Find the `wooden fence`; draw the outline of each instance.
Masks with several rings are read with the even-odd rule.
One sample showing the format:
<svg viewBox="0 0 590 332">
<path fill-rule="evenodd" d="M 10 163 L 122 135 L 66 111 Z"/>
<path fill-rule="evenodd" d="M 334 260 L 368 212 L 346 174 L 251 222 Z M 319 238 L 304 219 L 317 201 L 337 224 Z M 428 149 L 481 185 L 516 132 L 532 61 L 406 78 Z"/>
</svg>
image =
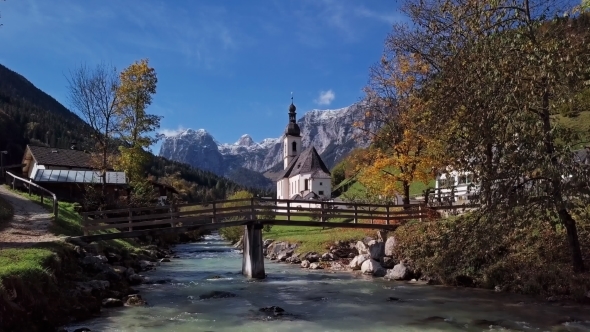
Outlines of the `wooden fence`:
<svg viewBox="0 0 590 332">
<path fill-rule="evenodd" d="M 22 182 L 23 187 L 27 189 L 30 196 L 33 192 L 33 188 L 36 188 L 37 193 L 39 194 L 41 199 L 41 203 L 43 203 L 45 195 L 47 195 L 53 199 L 52 207 L 53 213 L 56 219 L 58 216 L 58 203 L 57 196 L 53 193 L 46 189 L 36 184 L 31 181 L 24 178 L 19 177 L 10 172 L 6 171 L 6 175 L 12 179 L 9 183 L 14 191 L 17 186 L 17 181 Z"/>
<path fill-rule="evenodd" d="M 422 204 L 398 205 L 388 205 L 336 202 L 322 202 L 291 200 L 283 200 L 264 198 L 243 199 L 218 201 L 202 204 L 191 204 L 121 209 L 89 212 L 82 213 L 84 236 L 89 236 L 90 232 L 111 230 L 116 229 L 120 232 L 131 232 L 140 228 L 144 229 L 199 226 L 206 225 L 210 228 L 228 227 L 254 220 L 266 224 L 306 226 L 389 229 L 397 227 L 401 222 L 408 220 L 422 220 L 433 217 L 432 210 L 428 209 Z M 309 220 L 297 220 L 303 218 Z"/>
</svg>

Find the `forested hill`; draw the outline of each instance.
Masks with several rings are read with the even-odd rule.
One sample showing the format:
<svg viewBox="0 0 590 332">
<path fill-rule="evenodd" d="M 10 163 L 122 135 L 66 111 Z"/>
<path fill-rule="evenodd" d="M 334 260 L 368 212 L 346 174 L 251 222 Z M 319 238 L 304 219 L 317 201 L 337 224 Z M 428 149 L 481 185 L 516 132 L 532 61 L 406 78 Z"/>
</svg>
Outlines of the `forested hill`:
<svg viewBox="0 0 590 332">
<path fill-rule="evenodd" d="M 36 87 L 23 76 L 0 64 L 0 150 L 7 150 L 9 155 L 5 156 L 5 165 L 20 163 L 27 144 L 40 145 L 62 148 L 69 148 L 72 142 L 76 142 L 79 148 L 89 150 L 93 149 L 88 135 L 91 131 L 90 127 L 79 117 L 46 93 Z M 194 201 L 221 199 L 237 190 L 245 188 L 228 179 L 223 178 L 212 173 L 196 169 L 189 166 L 152 155 L 148 172 L 152 175 L 159 177 L 175 174 L 183 187 L 187 198 Z M 257 194 L 268 195 L 269 193 L 251 190 Z"/>
</svg>

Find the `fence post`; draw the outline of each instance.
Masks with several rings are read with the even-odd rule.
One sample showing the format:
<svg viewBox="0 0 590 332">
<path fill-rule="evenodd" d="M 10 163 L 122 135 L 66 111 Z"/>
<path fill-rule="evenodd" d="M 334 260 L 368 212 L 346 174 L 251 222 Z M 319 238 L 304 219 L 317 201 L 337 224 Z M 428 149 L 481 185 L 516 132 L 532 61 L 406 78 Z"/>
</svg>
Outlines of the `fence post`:
<svg viewBox="0 0 590 332">
<path fill-rule="evenodd" d="M 43 192 L 41 189 L 40 193 L 41 203 L 43 204 L 44 203 L 44 199 Z"/>
<path fill-rule="evenodd" d="M 287 221 L 290 221 L 291 220 L 290 215 L 290 201 L 288 201 L 287 204 Z"/>
<path fill-rule="evenodd" d="M 251 214 L 250 216 L 251 220 L 256 220 L 255 208 L 254 201 L 254 197 L 252 197 L 251 200 Z"/>
<path fill-rule="evenodd" d="M 53 211 L 55 219 L 57 219 L 59 214 L 59 210 L 58 201 L 56 197 L 54 197 L 53 200 Z"/>
<path fill-rule="evenodd" d="M 28 186 L 28 193 L 30 197 L 31 195 L 32 186 L 30 183 Z"/>
<path fill-rule="evenodd" d="M 422 205 L 419 205 L 418 207 L 420 218 L 420 222 L 423 222 L 422 211 Z"/>
<path fill-rule="evenodd" d="M 216 223 L 216 203 L 217 202 L 213 201 L 212 206 L 213 212 L 212 223 Z"/>
<path fill-rule="evenodd" d="M 174 201 L 171 200 L 171 201 L 169 209 L 170 219 L 173 220 L 174 218 L 175 208 Z M 174 227 L 176 226 L 174 222 L 171 222 L 171 226 Z"/>
<path fill-rule="evenodd" d="M 390 208 L 389 203 L 386 207 L 386 225 L 389 225 L 390 223 Z"/>
<path fill-rule="evenodd" d="M 132 223 L 133 223 L 132 217 L 133 217 L 132 213 L 131 208 L 129 208 L 128 215 L 128 222 L 129 226 L 128 227 L 128 231 L 133 231 Z"/>
<path fill-rule="evenodd" d="M 354 223 L 357 224 L 358 222 L 358 208 L 356 204 L 354 206 Z"/>
</svg>

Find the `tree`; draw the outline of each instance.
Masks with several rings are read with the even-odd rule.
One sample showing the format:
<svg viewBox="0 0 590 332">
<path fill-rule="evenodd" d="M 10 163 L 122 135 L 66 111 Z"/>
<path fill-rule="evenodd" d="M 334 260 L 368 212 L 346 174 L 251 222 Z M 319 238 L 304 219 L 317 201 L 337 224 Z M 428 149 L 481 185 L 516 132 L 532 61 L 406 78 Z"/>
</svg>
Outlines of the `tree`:
<svg viewBox="0 0 590 332">
<path fill-rule="evenodd" d="M 402 9 L 411 18 L 412 26 L 396 24 L 386 43 L 396 55 L 412 53 L 418 54 L 432 67 L 430 77 L 422 92 L 429 100 L 431 109 L 436 110 L 436 117 L 432 116 L 429 122 L 454 169 L 474 171 L 481 185 L 482 212 L 490 214 L 500 211 L 516 213 L 516 218 L 526 220 L 531 209 L 541 209 L 555 216 L 565 228 L 571 253 L 573 270 L 580 273 L 585 270 L 572 209 L 586 205 L 587 195 L 580 195 L 579 187 L 588 184 L 588 171 L 577 159 L 573 148 L 579 144 L 579 135 L 562 127 L 554 115 L 583 88 L 589 73 L 587 64 L 590 57 L 588 28 L 573 25 L 571 21 L 583 17 L 587 14 L 579 14 L 576 8 L 563 8 L 559 2 L 552 0 L 500 0 L 491 2 L 436 0 L 407 0 Z"/>
<path fill-rule="evenodd" d="M 91 68 L 86 65 L 82 65 L 71 71 L 69 77 L 67 77 L 69 94 L 69 99 L 73 109 L 88 123 L 91 129 L 89 133 L 91 141 L 96 142 L 96 147 L 100 157 L 100 163 L 99 167 L 102 172 L 102 195 L 105 196 L 106 192 L 106 172 L 110 167 L 108 160 L 108 156 L 111 151 L 113 136 L 119 125 L 118 119 L 116 113 L 118 103 L 117 96 L 117 91 L 119 87 L 119 79 L 115 68 L 107 65 L 103 63 Z"/>
<path fill-rule="evenodd" d="M 159 128 L 161 117 L 156 115 L 146 113 L 147 107 L 151 104 L 152 96 L 156 92 L 157 78 L 155 70 L 150 67 L 147 59 L 138 60 L 120 73 L 120 84 L 117 90 L 117 116 L 119 120 L 118 132 L 125 145 L 119 147 L 121 156 L 118 167 L 124 169 L 133 183 L 144 179 L 144 170 L 149 160 L 145 150 L 159 139 L 154 135 L 155 130 Z"/>
<path fill-rule="evenodd" d="M 412 182 L 419 181 L 428 182 L 432 176 L 433 170 L 433 160 L 428 154 L 429 142 L 425 133 L 424 118 L 428 111 L 428 103 L 420 94 L 421 83 L 430 72 L 430 66 L 417 54 L 403 55 L 386 52 L 378 65 L 371 67 L 369 84 L 365 89 L 366 96 L 364 101 L 365 113 L 365 122 L 378 123 L 378 130 L 364 130 L 370 138 L 373 146 L 367 151 L 370 156 L 368 163 L 363 163 L 359 178 L 368 190 L 380 196 L 393 197 L 400 192 L 403 196 L 404 205 L 410 203 L 410 186 Z"/>
</svg>

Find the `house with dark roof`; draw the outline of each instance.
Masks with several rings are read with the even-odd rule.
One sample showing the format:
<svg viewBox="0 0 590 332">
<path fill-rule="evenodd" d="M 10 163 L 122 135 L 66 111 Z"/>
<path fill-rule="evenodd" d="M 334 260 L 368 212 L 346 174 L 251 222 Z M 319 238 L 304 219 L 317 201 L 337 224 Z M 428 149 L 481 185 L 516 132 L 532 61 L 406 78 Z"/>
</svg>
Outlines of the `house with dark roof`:
<svg viewBox="0 0 590 332">
<path fill-rule="evenodd" d="M 39 146 L 27 145 L 22 161 L 23 167 L 22 172 L 24 177 L 52 191 L 61 196 L 75 197 L 80 194 L 81 189 L 80 185 L 102 185 L 102 172 L 92 166 L 91 155 L 85 151 L 77 150 L 74 145 L 69 149 L 63 149 Z M 126 187 L 128 183 L 125 172 L 119 172 L 109 169 L 105 174 L 108 191 L 113 193 L 117 192 L 119 188 Z"/>
<path fill-rule="evenodd" d="M 315 200 L 326 200 L 331 199 L 331 173 L 321 158 L 315 147 L 312 146 L 302 151 L 302 147 L 300 129 L 296 121 L 296 108 L 292 101 L 289 110 L 289 122 L 285 131 L 285 136 L 283 140 L 283 151 L 284 169 L 279 175 L 276 180 L 278 199 Z"/>
</svg>

